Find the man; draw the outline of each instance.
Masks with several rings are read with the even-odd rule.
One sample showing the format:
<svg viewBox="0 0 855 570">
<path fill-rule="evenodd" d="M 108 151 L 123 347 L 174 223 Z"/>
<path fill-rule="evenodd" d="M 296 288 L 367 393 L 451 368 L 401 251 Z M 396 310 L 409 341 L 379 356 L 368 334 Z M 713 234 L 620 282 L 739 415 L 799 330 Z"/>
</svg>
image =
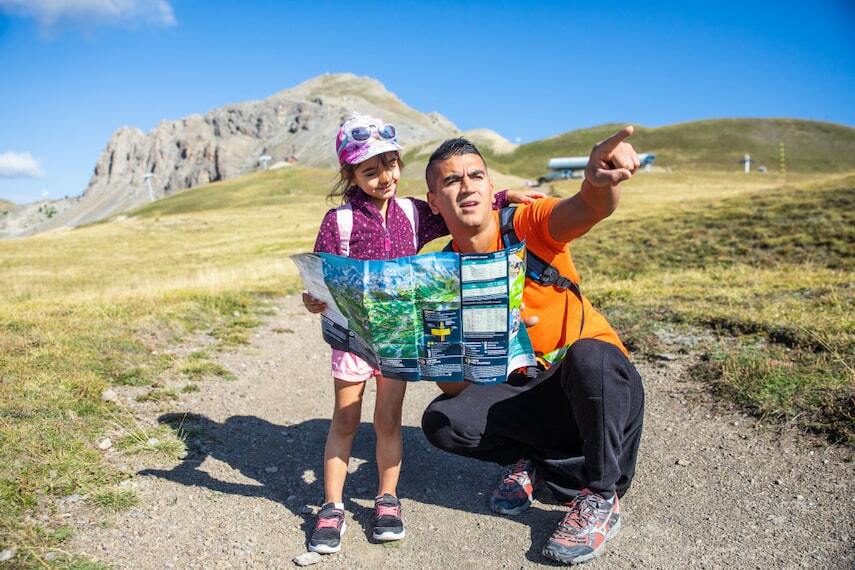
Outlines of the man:
<svg viewBox="0 0 855 570">
<path fill-rule="evenodd" d="M 548 198 L 517 208 L 510 223 L 501 224 L 500 213 L 491 210 L 494 189 L 484 161 L 476 147 L 464 139 L 447 140 L 432 155 L 426 170 L 430 208 L 443 216 L 453 238 L 455 252 L 489 252 L 504 248 L 503 236 L 509 232 L 526 242 L 530 265 L 533 256 L 558 271 L 563 278 L 537 281 L 527 274 L 524 296 L 526 322 L 533 345 L 545 369 L 533 380 L 514 373 L 504 385 L 441 384 L 444 393 L 429 405 L 423 416 L 423 430 L 433 445 L 455 454 L 508 465 L 502 481 L 490 499 L 491 509 L 502 514 L 519 514 L 531 504 L 534 488 L 544 482 L 558 499 L 568 503 L 569 511 L 542 550 L 546 557 L 568 564 L 585 562 L 600 554 L 606 542 L 617 534 L 620 526 L 619 500 L 632 482 L 642 427 L 644 393 L 640 377 L 628 359 L 626 349 L 607 322 L 582 295 L 568 245 L 612 213 L 620 202 L 619 183 L 630 178 L 640 163 L 631 145 L 623 141 L 633 133 L 631 125 L 593 147 L 580 192 L 567 199 Z"/>
</svg>

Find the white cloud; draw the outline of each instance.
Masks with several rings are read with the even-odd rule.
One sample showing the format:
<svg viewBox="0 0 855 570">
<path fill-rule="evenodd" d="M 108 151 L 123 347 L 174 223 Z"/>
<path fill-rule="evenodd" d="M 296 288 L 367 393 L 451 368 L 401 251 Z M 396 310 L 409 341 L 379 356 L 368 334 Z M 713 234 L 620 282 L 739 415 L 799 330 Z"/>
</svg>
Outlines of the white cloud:
<svg viewBox="0 0 855 570">
<path fill-rule="evenodd" d="M 9 152 L 0 153 L 0 178 L 40 178 L 45 175 L 36 159 L 28 152 L 21 153 Z"/>
<path fill-rule="evenodd" d="M 0 0 L 0 11 L 9 14 L 35 18 L 43 30 L 48 31 L 60 24 L 70 23 L 89 28 L 104 24 L 143 24 L 168 27 L 177 25 L 173 9 L 167 0 Z"/>
</svg>

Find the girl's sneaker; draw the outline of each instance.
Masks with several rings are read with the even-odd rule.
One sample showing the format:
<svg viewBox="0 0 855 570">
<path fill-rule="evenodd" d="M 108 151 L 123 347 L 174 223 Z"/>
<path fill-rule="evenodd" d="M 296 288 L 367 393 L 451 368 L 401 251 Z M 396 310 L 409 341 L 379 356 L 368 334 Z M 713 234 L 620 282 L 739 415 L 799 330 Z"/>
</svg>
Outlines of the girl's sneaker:
<svg viewBox="0 0 855 570">
<path fill-rule="evenodd" d="M 405 537 L 405 532 L 401 515 L 401 507 L 400 502 L 397 498 L 390 494 L 385 494 L 375 499 L 373 538 L 378 541 L 392 541 L 401 539 Z"/>
<path fill-rule="evenodd" d="M 329 554 L 337 552 L 341 549 L 341 539 L 346 529 L 345 517 L 343 509 L 336 508 L 334 503 L 328 503 L 323 506 L 318 514 L 315 526 L 311 534 L 308 546 L 309 550 L 315 552 L 323 554 Z"/>
</svg>

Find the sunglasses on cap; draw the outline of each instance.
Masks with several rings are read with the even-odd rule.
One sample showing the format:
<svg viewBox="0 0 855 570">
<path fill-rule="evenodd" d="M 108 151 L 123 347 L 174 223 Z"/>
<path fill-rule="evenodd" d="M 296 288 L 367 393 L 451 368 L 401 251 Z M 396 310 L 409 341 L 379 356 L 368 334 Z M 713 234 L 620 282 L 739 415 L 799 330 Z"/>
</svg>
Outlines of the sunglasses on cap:
<svg viewBox="0 0 855 570">
<path fill-rule="evenodd" d="M 397 133 L 395 126 L 391 124 L 384 124 L 379 127 L 375 125 L 365 126 L 358 126 L 351 129 L 348 134 L 351 139 L 362 142 L 368 140 L 375 131 L 381 139 L 390 140 L 396 139 Z"/>
</svg>

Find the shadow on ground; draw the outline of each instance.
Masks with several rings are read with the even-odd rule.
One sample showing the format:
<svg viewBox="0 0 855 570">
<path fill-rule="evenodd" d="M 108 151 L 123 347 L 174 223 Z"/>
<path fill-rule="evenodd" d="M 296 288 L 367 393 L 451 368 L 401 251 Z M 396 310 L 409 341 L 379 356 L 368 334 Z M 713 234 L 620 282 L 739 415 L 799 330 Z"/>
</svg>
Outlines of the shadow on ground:
<svg viewBox="0 0 855 570">
<path fill-rule="evenodd" d="M 175 430 L 185 441 L 188 453 L 185 459 L 171 470 L 148 469 L 140 471 L 140 475 L 158 477 L 189 486 L 204 487 L 221 493 L 264 498 L 279 503 L 301 518 L 305 505 L 319 505 L 323 500 L 323 449 L 330 423 L 329 419 L 315 419 L 291 425 L 278 425 L 254 416 L 233 416 L 221 423 L 197 413 L 171 413 L 160 416 L 159 421 Z M 487 504 L 488 493 L 496 485 L 500 470 L 498 466 L 455 456 L 438 450 L 430 445 L 419 428 L 404 426 L 402 430 L 405 454 L 398 490 L 401 498 L 492 517 Z M 372 424 L 362 422 L 353 445 L 351 465 L 356 461 L 357 469 L 348 475 L 345 488 L 346 506 L 370 538 L 372 509 L 361 506 L 351 499 L 373 500 L 376 493 L 377 475 L 374 453 L 375 439 Z M 539 546 L 551 531 L 554 517 L 536 508 L 518 518 L 519 523 L 531 527 L 533 546 L 527 556 L 539 559 Z M 252 482 L 238 482 L 216 479 L 200 467 L 208 457 L 226 463 Z M 313 520 L 309 516 L 303 526 L 308 533 Z"/>
</svg>

